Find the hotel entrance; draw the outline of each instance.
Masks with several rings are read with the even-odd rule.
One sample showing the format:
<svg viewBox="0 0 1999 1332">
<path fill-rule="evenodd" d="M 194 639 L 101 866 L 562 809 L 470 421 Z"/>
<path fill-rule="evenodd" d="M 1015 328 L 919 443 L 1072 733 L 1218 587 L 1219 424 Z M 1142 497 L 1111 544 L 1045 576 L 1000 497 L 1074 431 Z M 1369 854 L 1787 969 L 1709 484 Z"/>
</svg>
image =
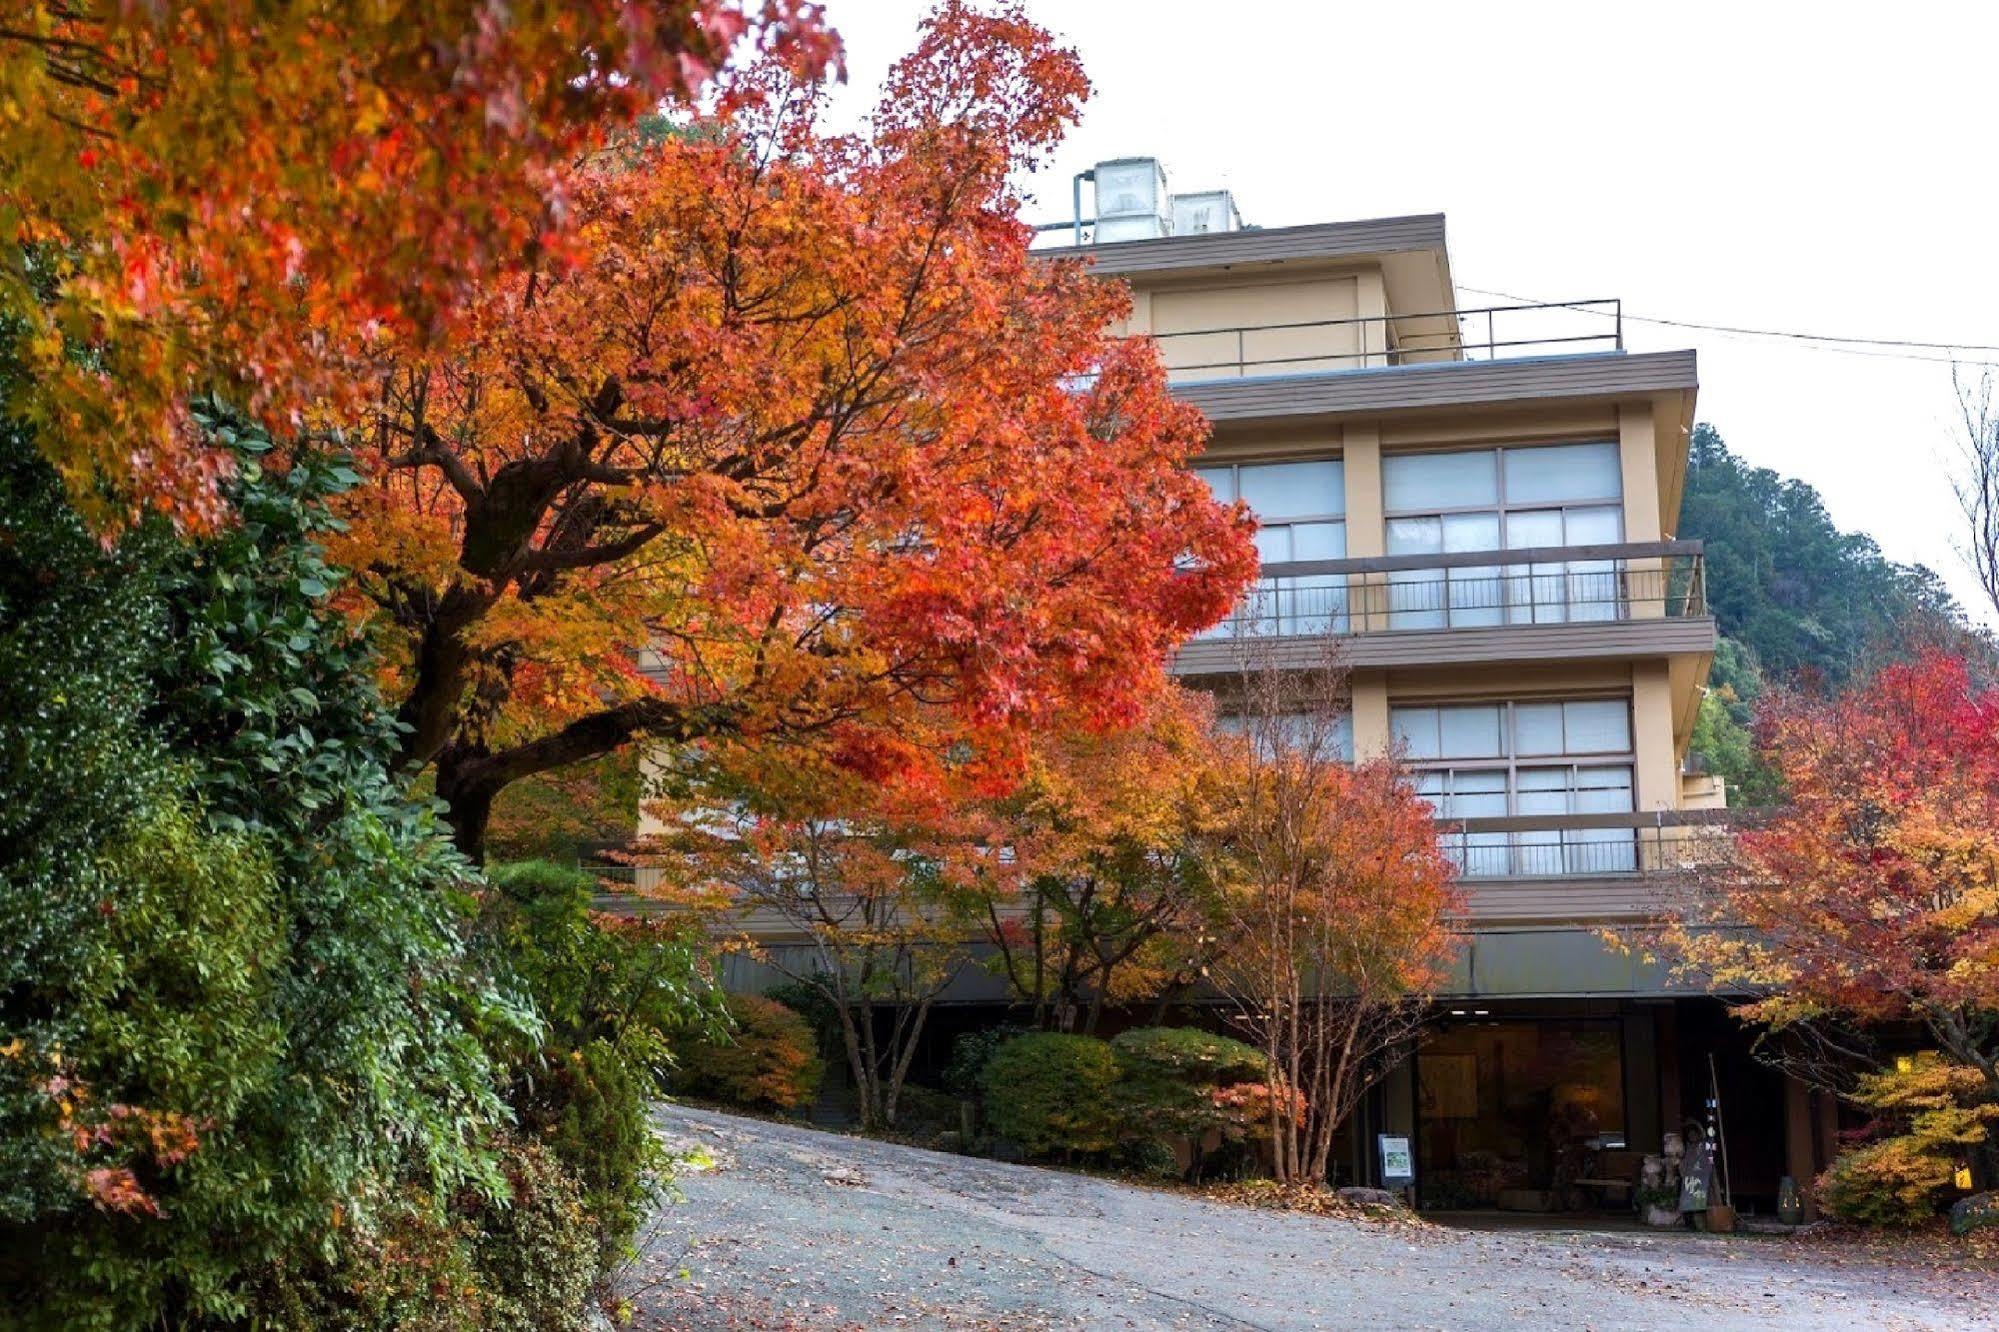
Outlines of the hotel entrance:
<svg viewBox="0 0 1999 1332">
<path fill-rule="evenodd" d="M 1540 1020 L 1496 1017 L 1483 1010 L 1466 1009 L 1446 1015 L 1424 1031 L 1415 1056 L 1418 1190 L 1421 1207 L 1438 1210 L 1489 1208 L 1527 1212 L 1575 1210 L 1628 1203 L 1628 1191 L 1604 1184 L 1605 1178 L 1628 1178 L 1623 1024 L 1615 1019 Z"/>
</svg>

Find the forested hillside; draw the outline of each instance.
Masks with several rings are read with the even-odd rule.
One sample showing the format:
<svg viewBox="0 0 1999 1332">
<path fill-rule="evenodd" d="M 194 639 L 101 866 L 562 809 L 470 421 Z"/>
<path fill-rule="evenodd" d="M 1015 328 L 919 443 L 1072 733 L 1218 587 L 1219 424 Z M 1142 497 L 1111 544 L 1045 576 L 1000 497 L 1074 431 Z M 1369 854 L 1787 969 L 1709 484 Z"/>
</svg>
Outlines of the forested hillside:
<svg viewBox="0 0 1999 1332">
<path fill-rule="evenodd" d="M 1838 530 L 1813 486 L 1746 463 L 1730 451 L 1716 429 L 1703 422 L 1694 431 L 1678 536 L 1705 542 L 1708 598 L 1723 634 L 1692 745 L 1710 769 L 1729 779 L 1731 805 L 1762 804 L 1777 795 L 1768 776 L 1756 765 L 1748 732 L 1756 698 L 1768 682 L 1815 676 L 1837 685 L 1868 657 L 1895 652 L 1898 643 L 1964 633 L 1963 613 L 1931 569 L 1891 562 L 1866 535 Z"/>
</svg>

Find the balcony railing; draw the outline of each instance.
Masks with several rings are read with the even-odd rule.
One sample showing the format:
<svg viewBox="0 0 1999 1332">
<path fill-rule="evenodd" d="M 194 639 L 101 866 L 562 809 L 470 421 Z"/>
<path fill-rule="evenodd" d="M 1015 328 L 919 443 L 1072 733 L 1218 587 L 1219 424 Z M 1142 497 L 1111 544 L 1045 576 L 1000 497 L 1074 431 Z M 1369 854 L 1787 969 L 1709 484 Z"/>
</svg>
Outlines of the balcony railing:
<svg viewBox="0 0 1999 1332">
<path fill-rule="evenodd" d="M 1735 811 L 1709 810 L 1619 814 L 1536 815 L 1438 820 L 1439 836 L 1446 854 L 1466 880 L 1619 877 L 1688 873 L 1723 862 L 1729 852 L 1728 828 L 1735 822 Z"/>
<path fill-rule="evenodd" d="M 1405 630 L 1440 630 L 1706 616 L 1704 559 L 1699 541 L 1670 541 L 1264 564 L 1259 581 L 1228 618 L 1202 637 L 1299 637 L 1328 634 L 1367 634 Z"/>
<path fill-rule="evenodd" d="M 1558 303 L 1519 304 L 1305 321 L 1151 332 L 1171 375 L 1177 378 L 1221 378 L 1324 370 L 1398 366 L 1443 361 L 1484 361 L 1588 352 L 1620 351 L 1624 348 L 1620 299 L 1592 299 Z"/>
</svg>

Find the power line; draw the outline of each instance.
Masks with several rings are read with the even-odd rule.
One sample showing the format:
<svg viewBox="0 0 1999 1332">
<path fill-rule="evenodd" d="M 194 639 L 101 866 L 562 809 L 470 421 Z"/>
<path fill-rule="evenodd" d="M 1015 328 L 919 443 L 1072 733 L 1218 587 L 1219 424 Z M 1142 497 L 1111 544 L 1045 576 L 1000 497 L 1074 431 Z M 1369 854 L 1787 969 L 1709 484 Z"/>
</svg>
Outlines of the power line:
<svg viewBox="0 0 1999 1332">
<path fill-rule="evenodd" d="M 1735 337 L 1779 339 L 1804 349 L 1929 363 L 1993 366 L 1999 363 L 1987 361 L 1966 361 L 1956 356 L 1928 356 L 1876 349 L 1903 348 L 1919 351 L 1999 352 L 1999 344 L 1961 343 L 1837 335 L 1826 335 L 1788 330 L 1768 329 L 1623 313 L 1622 319 L 1636 323 L 1712 332 Z M 1511 293 L 1462 284 L 1461 289 L 1480 295 L 1535 304 L 1554 304 Z M 1607 318 L 1615 317 L 1608 311 L 1583 310 Z"/>
</svg>

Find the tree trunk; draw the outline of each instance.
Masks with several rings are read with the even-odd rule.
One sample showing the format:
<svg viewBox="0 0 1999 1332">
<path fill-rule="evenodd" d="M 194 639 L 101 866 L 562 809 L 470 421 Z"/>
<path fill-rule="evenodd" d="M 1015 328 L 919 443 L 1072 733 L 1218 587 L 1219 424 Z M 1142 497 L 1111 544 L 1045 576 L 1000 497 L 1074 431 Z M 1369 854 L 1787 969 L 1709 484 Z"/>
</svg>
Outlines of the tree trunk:
<svg viewBox="0 0 1999 1332">
<path fill-rule="evenodd" d="M 484 864 L 485 842 L 493 804 L 502 786 L 480 778 L 477 763 L 454 757 L 447 751 L 438 755 L 436 770 L 436 794 L 446 807 L 446 819 L 457 847 L 475 865 Z"/>
</svg>

